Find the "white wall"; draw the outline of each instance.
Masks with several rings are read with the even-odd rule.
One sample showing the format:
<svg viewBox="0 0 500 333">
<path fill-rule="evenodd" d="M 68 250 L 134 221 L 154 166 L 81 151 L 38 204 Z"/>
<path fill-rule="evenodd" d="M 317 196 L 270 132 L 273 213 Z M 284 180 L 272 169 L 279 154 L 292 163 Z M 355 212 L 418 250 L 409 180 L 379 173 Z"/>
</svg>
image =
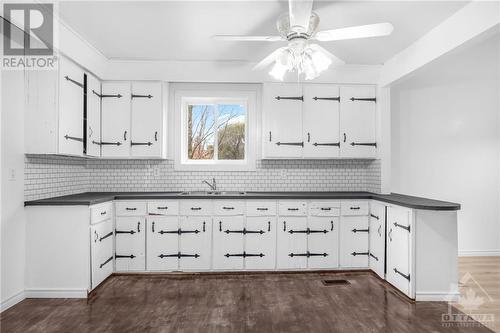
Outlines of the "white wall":
<svg viewBox="0 0 500 333">
<path fill-rule="evenodd" d="M 471 254 L 500 254 L 500 57 L 500 33 L 455 51 L 431 63 L 408 79 L 391 88 L 392 138 L 392 191 L 458 202 L 463 205 L 458 215 L 459 252 L 464 255 Z"/>
</svg>

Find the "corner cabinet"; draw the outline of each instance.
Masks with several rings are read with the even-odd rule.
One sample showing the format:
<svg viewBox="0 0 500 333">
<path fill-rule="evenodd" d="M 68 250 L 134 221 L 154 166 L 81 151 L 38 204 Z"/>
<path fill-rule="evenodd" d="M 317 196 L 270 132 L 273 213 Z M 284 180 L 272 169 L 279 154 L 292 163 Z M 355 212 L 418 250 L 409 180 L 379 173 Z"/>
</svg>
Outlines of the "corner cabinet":
<svg viewBox="0 0 500 333">
<path fill-rule="evenodd" d="M 376 91 L 375 86 L 342 86 L 331 84 L 302 84 L 280 83 L 264 83 L 263 90 L 263 157 L 267 159 L 277 159 L 281 158 L 298 159 L 377 158 L 376 125 Z"/>
</svg>

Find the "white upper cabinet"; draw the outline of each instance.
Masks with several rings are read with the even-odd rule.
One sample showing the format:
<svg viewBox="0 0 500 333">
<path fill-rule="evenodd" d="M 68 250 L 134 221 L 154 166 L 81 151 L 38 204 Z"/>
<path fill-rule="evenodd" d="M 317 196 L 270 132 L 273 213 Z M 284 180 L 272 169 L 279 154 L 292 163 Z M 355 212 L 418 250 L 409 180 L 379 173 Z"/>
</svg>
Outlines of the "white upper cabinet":
<svg viewBox="0 0 500 333">
<path fill-rule="evenodd" d="M 101 140 L 101 99 L 99 96 L 101 93 L 101 84 L 99 80 L 92 75 L 87 75 L 87 110 L 86 117 L 87 121 L 86 136 L 86 155 L 100 158 L 101 152 L 100 144 Z"/>
<path fill-rule="evenodd" d="M 304 158 L 338 158 L 340 150 L 339 127 L 339 112 L 340 106 L 339 87 L 335 85 L 323 84 L 311 84 L 304 85 L 303 122 L 304 152 Z"/>
<path fill-rule="evenodd" d="M 58 136 L 59 148 L 58 152 L 62 154 L 82 156 L 84 152 L 84 139 L 83 135 L 84 123 L 84 99 L 85 73 L 80 67 L 61 56 L 59 66 L 59 138 Z"/>
<path fill-rule="evenodd" d="M 302 87 L 297 84 L 284 84 L 271 83 L 264 84 L 263 93 L 263 112 L 264 126 L 263 130 L 264 150 L 264 158 L 301 158 L 303 153 L 302 117 L 303 97 Z"/>
<path fill-rule="evenodd" d="M 130 82 L 102 82 L 102 96 L 101 100 L 102 112 L 101 147 L 102 157 L 128 157 L 130 154 L 130 96 Z"/>
<path fill-rule="evenodd" d="M 341 157 L 348 158 L 375 158 L 377 155 L 376 130 L 376 90 L 374 86 L 344 86 L 340 88 L 340 122 L 341 144 Z"/>
<path fill-rule="evenodd" d="M 161 82 L 133 82 L 131 89 L 131 135 L 130 144 L 132 157 L 162 157 L 163 145 L 163 122 L 164 118 L 162 100 L 162 86 Z"/>
</svg>

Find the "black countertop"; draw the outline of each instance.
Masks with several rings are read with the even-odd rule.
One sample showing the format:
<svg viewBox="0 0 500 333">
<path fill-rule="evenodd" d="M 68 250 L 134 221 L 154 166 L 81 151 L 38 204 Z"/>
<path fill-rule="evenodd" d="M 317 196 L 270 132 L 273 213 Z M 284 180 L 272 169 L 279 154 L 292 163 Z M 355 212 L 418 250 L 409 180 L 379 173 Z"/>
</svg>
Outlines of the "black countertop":
<svg viewBox="0 0 500 333">
<path fill-rule="evenodd" d="M 86 192 L 77 194 L 56 197 L 38 200 L 26 201 L 24 206 L 47 206 L 70 205 L 92 205 L 113 200 L 140 200 L 163 199 L 371 199 L 415 209 L 430 210 L 451 211 L 460 210 L 460 204 L 449 202 L 405 195 L 396 193 L 386 194 L 378 194 L 370 192 L 247 192 L 240 194 L 233 192 L 215 195 L 209 195 L 197 193 L 189 194 L 182 194 L 182 192 Z"/>
</svg>

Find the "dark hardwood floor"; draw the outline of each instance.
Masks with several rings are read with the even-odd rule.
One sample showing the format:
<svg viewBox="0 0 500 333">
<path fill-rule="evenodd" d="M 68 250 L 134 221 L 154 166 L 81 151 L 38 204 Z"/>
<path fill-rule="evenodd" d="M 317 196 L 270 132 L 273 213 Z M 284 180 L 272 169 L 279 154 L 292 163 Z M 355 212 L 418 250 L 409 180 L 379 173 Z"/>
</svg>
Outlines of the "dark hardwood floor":
<svg viewBox="0 0 500 333">
<path fill-rule="evenodd" d="M 448 313 L 448 304 L 439 302 L 425 302 L 413 303 L 398 294 L 384 282 L 369 273 L 341 274 L 335 273 L 302 273 L 296 274 L 197 275 L 141 276 L 113 276 L 105 282 L 89 300 L 61 299 L 27 299 L 1 314 L 0 332 L 212 332 L 413 332 L 492 332 L 484 327 L 460 327 L 456 324 L 445 328 L 442 323 L 442 314 Z M 326 286 L 321 282 L 325 279 L 347 279 L 351 284 Z"/>
</svg>

